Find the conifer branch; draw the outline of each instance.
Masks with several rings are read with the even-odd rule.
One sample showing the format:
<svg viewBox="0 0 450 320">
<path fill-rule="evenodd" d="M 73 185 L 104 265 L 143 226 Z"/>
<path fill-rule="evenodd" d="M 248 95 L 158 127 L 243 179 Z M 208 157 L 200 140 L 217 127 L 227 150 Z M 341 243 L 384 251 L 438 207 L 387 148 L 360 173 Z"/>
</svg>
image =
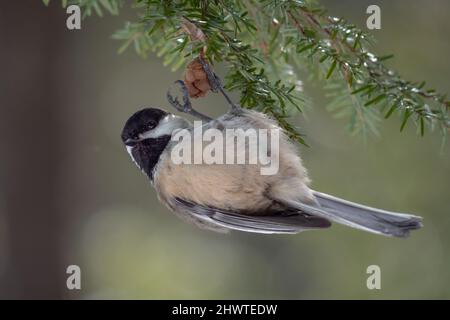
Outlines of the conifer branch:
<svg viewBox="0 0 450 320">
<path fill-rule="evenodd" d="M 225 88 L 240 92 L 240 104 L 244 107 L 260 110 L 273 116 L 293 139 L 304 143 L 302 135 L 288 120 L 294 112 L 301 112 L 308 100 L 303 91 L 301 75 L 308 74 L 310 79 L 323 80 L 325 93 L 331 100 L 328 108 L 338 116 L 350 118 L 349 128 L 354 133 L 378 132 L 376 124 L 381 118 L 381 111 L 386 119 L 396 112 L 401 116 L 400 131 L 412 120 L 417 126 L 419 134 L 424 135 L 426 128 L 439 127 L 444 137 L 450 129 L 449 111 L 450 104 L 445 95 L 425 87 L 425 82 L 411 82 L 404 79 L 384 64 L 392 56 L 377 56 L 368 49 L 373 46 L 370 36 L 354 25 L 342 19 L 328 16 L 325 10 L 312 1 L 300 0 L 136 0 L 134 6 L 139 15 L 138 21 L 126 23 L 123 29 L 116 32 L 112 37 L 124 41 L 119 53 L 131 46 L 143 57 L 152 52 L 163 59 L 163 64 L 176 70 L 200 55 L 205 55 L 210 63 L 224 63 L 227 68 Z M 79 4 L 85 17 L 95 13 L 102 16 L 104 10 L 117 15 L 124 2 L 120 0 L 63 0 L 63 5 Z"/>
</svg>

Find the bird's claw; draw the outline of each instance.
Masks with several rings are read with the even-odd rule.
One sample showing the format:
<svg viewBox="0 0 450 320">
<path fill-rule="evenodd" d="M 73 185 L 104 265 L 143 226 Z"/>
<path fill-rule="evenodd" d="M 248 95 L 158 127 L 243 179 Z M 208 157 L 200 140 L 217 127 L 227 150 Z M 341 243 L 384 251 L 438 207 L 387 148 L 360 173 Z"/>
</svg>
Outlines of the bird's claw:
<svg viewBox="0 0 450 320">
<path fill-rule="evenodd" d="M 193 109 L 189 96 L 188 90 L 186 86 L 182 80 L 178 80 L 174 82 L 174 84 L 178 84 L 181 88 L 182 92 L 183 104 L 180 103 L 177 96 L 174 97 L 171 93 L 169 88 L 168 92 L 167 93 L 167 99 L 168 101 L 177 111 L 189 114 L 200 119 L 206 121 L 208 121 L 213 120 L 207 116 L 200 113 Z"/>
<path fill-rule="evenodd" d="M 236 110 L 240 108 L 236 105 L 234 103 L 225 91 L 223 87 L 222 83 L 220 79 L 211 69 L 208 63 L 201 57 L 198 58 L 198 59 L 204 70 L 207 76 L 211 89 L 211 91 L 216 93 L 218 92 L 222 93 L 222 94 L 230 105 L 232 110 Z"/>
<path fill-rule="evenodd" d="M 211 91 L 217 93 L 222 86 L 221 80 L 220 79 L 211 69 L 209 64 L 201 57 L 199 57 L 198 60 L 202 66 L 207 76 L 211 89 Z"/>
<path fill-rule="evenodd" d="M 180 103 L 177 96 L 174 97 L 171 93 L 169 88 L 167 94 L 167 99 L 170 104 L 177 110 L 181 112 L 188 113 L 190 113 L 193 109 L 188 95 L 188 91 L 183 81 L 182 80 L 178 80 L 174 82 L 174 84 L 178 84 L 181 88 L 183 96 L 183 104 Z"/>
<path fill-rule="evenodd" d="M 169 88 L 167 95 L 167 99 L 170 104 L 177 110 L 184 113 L 190 114 L 202 120 L 208 121 L 212 119 L 200 113 L 193 109 L 191 102 L 189 98 L 189 92 L 185 84 L 182 80 L 178 80 L 173 84 L 177 84 L 181 87 L 182 93 L 183 104 L 180 103 L 177 96 L 174 97 L 171 93 Z M 236 105 L 235 105 L 227 94 L 224 90 L 220 79 L 212 70 L 207 62 L 200 56 L 198 59 L 204 70 L 207 76 L 212 92 L 221 92 L 222 94 L 230 105 L 232 110 L 236 110 L 241 109 Z"/>
</svg>

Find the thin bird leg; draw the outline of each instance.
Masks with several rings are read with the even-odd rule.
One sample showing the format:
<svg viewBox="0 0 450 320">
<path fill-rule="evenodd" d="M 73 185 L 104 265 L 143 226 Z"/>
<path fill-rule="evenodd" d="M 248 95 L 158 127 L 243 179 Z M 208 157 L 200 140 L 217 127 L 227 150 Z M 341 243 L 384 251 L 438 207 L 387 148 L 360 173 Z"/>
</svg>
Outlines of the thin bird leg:
<svg viewBox="0 0 450 320">
<path fill-rule="evenodd" d="M 198 58 L 198 59 L 202 66 L 208 78 L 211 87 L 211 91 L 215 92 L 220 91 L 227 101 L 231 107 L 232 110 L 235 110 L 241 108 L 234 103 L 225 91 L 223 87 L 220 79 L 211 69 L 208 63 L 201 57 Z"/>
<path fill-rule="evenodd" d="M 180 103 L 177 96 L 173 97 L 169 89 L 167 92 L 167 99 L 170 104 L 177 110 L 180 112 L 186 113 L 191 115 L 204 121 L 210 121 L 213 119 L 193 109 L 192 106 L 191 102 L 189 98 L 188 91 L 183 81 L 182 80 L 178 80 L 174 82 L 174 84 L 178 84 L 181 88 L 183 96 L 183 104 Z"/>
</svg>

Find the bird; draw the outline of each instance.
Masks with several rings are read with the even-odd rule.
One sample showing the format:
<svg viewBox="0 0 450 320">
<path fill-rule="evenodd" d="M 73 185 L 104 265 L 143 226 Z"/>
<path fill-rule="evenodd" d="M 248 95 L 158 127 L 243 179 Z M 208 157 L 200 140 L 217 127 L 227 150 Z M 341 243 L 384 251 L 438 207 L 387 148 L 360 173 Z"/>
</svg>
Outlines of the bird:
<svg viewBox="0 0 450 320">
<path fill-rule="evenodd" d="M 185 118 L 159 108 L 147 107 L 135 112 L 126 122 L 121 134 L 121 139 L 132 160 L 148 179 L 154 188 L 160 201 L 179 217 L 204 229 L 220 232 L 234 230 L 264 234 L 295 234 L 308 230 L 324 229 L 330 227 L 333 222 L 380 235 L 395 237 L 407 237 L 411 230 L 422 228 L 422 217 L 410 214 L 386 211 L 349 201 L 310 189 L 311 182 L 297 147 L 287 136 L 275 121 L 265 114 L 254 110 L 245 109 L 231 102 L 213 73 L 208 72 L 212 90 L 221 91 L 231 105 L 231 109 L 220 117 L 213 119 L 201 114 L 193 109 L 188 96 L 187 90 L 182 81 L 178 81 L 184 92 L 182 105 L 168 93 L 169 102 L 178 110 L 193 115 L 202 120 L 201 128 L 205 130 L 212 129 L 224 134 L 228 130 L 279 130 L 277 150 L 273 150 L 269 146 L 267 153 L 278 151 L 278 169 L 275 174 L 262 175 L 260 162 L 235 164 L 219 163 L 179 163 L 173 160 L 173 152 L 180 142 L 173 138 L 182 131 L 195 135 L 195 126 Z M 225 152 L 235 147 L 233 142 L 226 141 L 223 146 Z M 193 150 L 193 154 L 204 151 L 206 145 L 202 142 L 201 147 Z M 236 148 L 236 153 L 245 152 L 246 148 Z"/>
</svg>

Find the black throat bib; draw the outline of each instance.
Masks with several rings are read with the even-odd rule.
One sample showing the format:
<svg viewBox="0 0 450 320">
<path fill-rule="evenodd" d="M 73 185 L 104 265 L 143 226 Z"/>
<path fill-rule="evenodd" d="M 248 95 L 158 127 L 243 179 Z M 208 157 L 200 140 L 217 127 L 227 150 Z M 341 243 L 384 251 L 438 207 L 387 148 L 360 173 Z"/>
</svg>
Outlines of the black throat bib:
<svg viewBox="0 0 450 320">
<path fill-rule="evenodd" d="M 154 138 L 150 138 L 140 141 L 132 150 L 132 155 L 134 159 L 141 169 L 147 174 L 151 181 L 153 181 L 153 170 L 159 160 L 160 156 L 164 150 L 171 139 L 171 135 L 165 135 L 160 137 Z"/>
</svg>

